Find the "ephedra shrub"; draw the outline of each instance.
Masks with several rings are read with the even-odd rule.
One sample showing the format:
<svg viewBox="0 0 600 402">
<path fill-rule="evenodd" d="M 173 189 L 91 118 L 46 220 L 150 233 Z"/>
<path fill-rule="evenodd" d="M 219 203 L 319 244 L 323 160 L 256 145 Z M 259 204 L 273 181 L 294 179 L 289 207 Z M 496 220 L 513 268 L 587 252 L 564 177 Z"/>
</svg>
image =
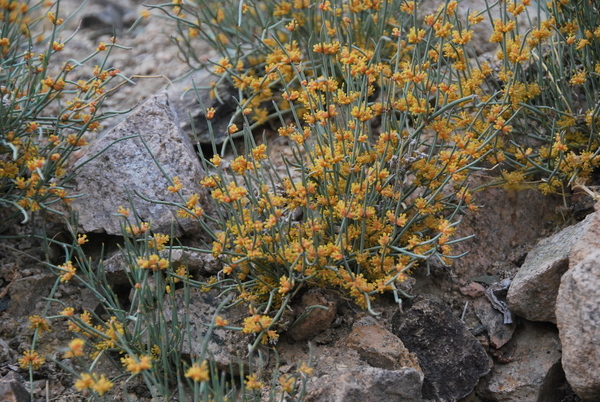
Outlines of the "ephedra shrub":
<svg viewBox="0 0 600 402">
<path fill-rule="evenodd" d="M 106 64 L 113 47 L 118 47 L 114 38 L 108 43 L 100 43 L 95 51 L 85 59 L 80 61 L 72 60 L 62 63 L 56 61 L 59 52 L 63 51 L 73 37 L 66 39 L 61 35 L 64 18 L 59 17 L 60 2 L 32 1 L 0 1 L 0 18 L 2 22 L 0 34 L 0 130 L 0 202 L 3 214 L 2 232 L 9 228 L 17 221 L 26 222 L 35 211 L 47 212 L 53 209 L 56 202 L 69 202 L 71 195 L 65 185 L 69 178 L 65 168 L 67 161 L 74 152 L 86 144 L 85 133 L 97 130 L 100 126 L 100 121 L 115 113 L 111 112 L 98 113 L 102 103 L 121 75 L 119 70 Z M 89 70 L 89 78 L 73 80 L 69 78 L 83 69 Z M 89 60 L 98 56 L 103 57 L 102 64 L 91 66 Z"/>
<path fill-rule="evenodd" d="M 263 341 L 277 339 L 272 320 L 265 318 L 270 311 L 279 311 L 303 286 L 332 286 L 345 290 L 359 305 L 369 308 L 374 294 L 386 291 L 398 292 L 397 285 L 415 268 L 449 264 L 457 256 L 452 253 L 455 229 L 464 209 L 477 209 L 468 180 L 470 172 L 485 169 L 507 188 L 536 187 L 546 193 L 566 190 L 564 184 L 589 175 L 598 163 L 598 45 L 598 8 L 589 1 L 551 1 L 547 6 L 526 1 L 497 2 L 460 19 L 458 1 L 442 1 L 437 11 L 424 15 L 415 1 L 396 0 L 218 2 L 178 1 L 156 7 L 178 23 L 174 40 L 186 61 L 195 69 L 206 65 L 194 50 L 197 39 L 209 42 L 222 56 L 208 65 L 214 72 L 213 94 L 218 97 L 218 83 L 227 82 L 238 91 L 238 115 L 232 117 L 224 147 L 205 157 L 206 168 L 215 173 L 204 180 L 218 206 L 212 253 L 226 264 L 219 284 L 235 287 L 253 312 L 244 330 L 260 333 Z M 270 119 L 280 124 L 279 135 L 287 139 L 293 156 L 287 159 L 283 176 L 273 166 L 266 144 L 255 144 L 250 130 Z M 494 31 L 486 41 L 499 44 L 493 61 L 481 62 L 472 46 L 476 25 L 488 20 Z M 227 145 L 236 137 L 244 137 L 247 152 L 227 162 L 222 159 Z M 194 216 L 194 199 L 182 207 Z M 205 110 L 209 121 L 214 110 Z"/>
</svg>

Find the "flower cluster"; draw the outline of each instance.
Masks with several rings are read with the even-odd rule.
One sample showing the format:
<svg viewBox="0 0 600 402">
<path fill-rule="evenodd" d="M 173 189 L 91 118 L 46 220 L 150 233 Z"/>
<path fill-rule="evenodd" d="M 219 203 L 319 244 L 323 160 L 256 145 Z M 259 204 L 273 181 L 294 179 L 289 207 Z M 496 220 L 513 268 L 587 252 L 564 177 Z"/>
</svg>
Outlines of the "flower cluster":
<svg viewBox="0 0 600 402">
<path fill-rule="evenodd" d="M 85 63 L 71 61 L 59 67 L 53 63 L 55 54 L 64 50 L 66 44 L 51 40 L 60 36 L 62 19 L 49 10 L 59 5 L 41 1 L 5 1 L 0 4 L 0 18 L 6 26 L 0 39 L 0 203 L 5 207 L 10 207 L 12 214 L 6 222 L 6 229 L 17 217 L 26 222 L 31 212 L 49 208 L 51 204 L 61 200 L 67 203 L 72 199 L 63 183 L 67 180 L 65 165 L 71 155 L 86 144 L 85 133 L 99 129 L 101 120 L 113 112 L 98 113 L 98 109 L 114 83 L 110 84 L 120 73 L 118 69 L 95 66 L 90 71 L 91 78 L 77 81 L 70 79 L 71 72 L 87 67 Z M 89 57 L 105 55 L 104 66 L 113 47 L 118 46 L 114 38 L 110 43 L 97 50 Z M 46 46 L 41 46 L 45 41 L 41 27 L 45 20 L 50 21 L 52 29 Z M 39 43 L 43 50 L 39 53 L 34 53 L 28 43 Z M 45 18 L 35 18 L 33 16 L 48 12 Z"/>
</svg>

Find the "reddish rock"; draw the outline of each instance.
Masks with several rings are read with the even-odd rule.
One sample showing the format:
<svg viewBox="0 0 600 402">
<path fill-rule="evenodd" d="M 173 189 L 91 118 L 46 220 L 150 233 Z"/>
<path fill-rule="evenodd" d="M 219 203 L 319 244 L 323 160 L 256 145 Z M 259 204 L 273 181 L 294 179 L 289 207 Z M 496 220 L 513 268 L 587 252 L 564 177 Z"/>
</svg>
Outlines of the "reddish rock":
<svg viewBox="0 0 600 402">
<path fill-rule="evenodd" d="M 408 351 L 400 339 L 389 331 L 378 325 L 359 325 L 354 327 L 347 339 L 348 346 L 357 350 L 361 356 L 372 366 L 387 369 L 397 369 L 401 367 L 411 367 L 421 372 L 416 356 Z"/>
<path fill-rule="evenodd" d="M 484 286 L 476 282 L 472 282 L 462 287 L 461 286 L 459 290 L 462 295 L 467 296 L 473 298 L 477 298 L 484 295 L 485 294 L 485 290 Z"/>
<path fill-rule="evenodd" d="M 337 308 L 337 301 L 334 296 L 323 289 L 317 288 L 309 290 L 302 298 L 301 303 L 298 309 L 299 313 L 299 318 L 286 333 L 296 342 L 310 340 L 329 328 L 336 314 Z"/>
</svg>

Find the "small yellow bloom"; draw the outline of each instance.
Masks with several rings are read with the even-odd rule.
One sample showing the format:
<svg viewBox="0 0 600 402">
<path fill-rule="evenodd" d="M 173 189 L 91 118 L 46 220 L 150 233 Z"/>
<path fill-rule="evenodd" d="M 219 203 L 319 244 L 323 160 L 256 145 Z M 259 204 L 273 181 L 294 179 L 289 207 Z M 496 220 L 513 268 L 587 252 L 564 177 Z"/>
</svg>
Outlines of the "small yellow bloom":
<svg viewBox="0 0 600 402">
<path fill-rule="evenodd" d="M 77 243 L 80 245 L 82 245 L 88 242 L 89 240 L 86 234 L 80 235 L 82 234 L 78 234 L 77 237 Z"/>
<path fill-rule="evenodd" d="M 298 369 L 300 372 L 305 374 L 309 376 L 313 374 L 314 369 L 306 365 L 306 363 L 302 363 L 301 367 Z"/>
<path fill-rule="evenodd" d="M 191 379 L 196 382 L 200 382 L 207 381 L 209 378 L 208 362 L 205 360 L 199 365 L 195 362 L 186 372 L 185 376 Z"/>
<path fill-rule="evenodd" d="M 92 387 L 93 391 L 99 395 L 101 396 L 103 395 L 111 389 L 113 385 L 113 383 L 108 380 L 104 374 L 102 374 L 100 379 L 96 381 Z"/>
<path fill-rule="evenodd" d="M 74 314 L 74 308 L 72 307 L 68 307 L 64 309 L 58 314 L 63 315 L 68 317 L 72 317 Z"/>
<path fill-rule="evenodd" d="M 47 320 L 37 315 L 34 315 L 29 317 L 29 321 L 30 323 L 29 327 L 30 329 L 39 330 L 40 334 L 44 332 L 45 331 L 49 332 L 51 331 Z"/>
<path fill-rule="evenodd" d="M 250 390 L 259 390 L 263 387 L 263 383 L 257 380 L 257 374 L 253 374 L 246 377 L 247 378 L 245 382 L 246 388 Z"/>
<path fill-rule="evenodd" d="M 32 350 L 28 350 L 24 352 L 24 353 L 22 358 L 17 360 L 21 368 L 26 369 L 32 368 L 36 370 L 40 368 L 45 362 L 44 358 L 40 357 L 38 353 Z"/>
<path fill-rule="evenodd" d="M 69 350 L 65 352 L 64 357 L 65 358 L 70 358 L 78 356 L 83 356 L 84 354 L 85 341 L 83 339 L 79 338 L 74 338 L 69 344 Z"/>
<path fill-rule="evenodd" d="M 151 362 L 152 358 L 144 355 L 136 358 L 129 355 L 121 359 L 121 360 L 127 371 L 131 372 L 133 374 L 138 374 L 144 370 L 150 369 L 152 366 Z"/>
<path fill-rule="evenodd" d="M 71 261 L 69 261 L 64 264 L 57 266 L 60 270 L 59 276 L 61 277 L 60 282 L 68 282 L 74 276 L 76 272 L 76 268 L 73 266 Z"/>
<path fill-rule="evenodd" d="M 75 383 L 74 385 L 77 389 L 81 391 L 81 390 L 90 389 L 94 384 L 94 380 L 90 374 L 85 373 L 80 376 L 80 377 Z"/>
</svg>

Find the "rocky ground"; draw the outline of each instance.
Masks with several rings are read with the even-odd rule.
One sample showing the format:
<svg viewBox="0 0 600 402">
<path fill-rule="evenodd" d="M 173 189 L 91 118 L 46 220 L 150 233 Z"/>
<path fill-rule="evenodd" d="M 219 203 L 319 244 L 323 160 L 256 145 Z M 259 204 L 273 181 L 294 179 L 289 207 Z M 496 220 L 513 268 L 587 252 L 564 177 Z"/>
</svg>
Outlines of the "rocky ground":
<svg viewBox="0 0 600 402">
<path fill-rule="evenodd" d="M 321 290 L 307 291 L 293 307 L 295 316 L 314 304 L 329 306 L 329 310 L 314 310 L 310 317 L 281 336 L 278 346 L 282 374 L 293 369 L 296 362 L 306 360 L 311 343 L 315 372 L 309 383 L 309 401 L 416 401 L 420 400 L 465 401 L 557 401 L 600 400 L 600 347 L 599 290 L 600 212 L 594 212 L 592 198 L 582 192 L 567 198 L 543 196 L 531 190 L 510 193 L 493 187 L 480 193 L 481 212 L 464 216 L 459 235 L 476 235 L 458 246 L 457 252 L 471 252 L 450 268 L 433 266 L 416 272 L 405 290 L 415 298 L 405 299 L 400 307 L 389 295 L 379 299 L 374 308 L 377 316 L 370 315 L 336 292 Z M 106 107 L 126 109 L 151 99 L 113 131 L 99 136 L 91 147 L 102 148 L 124 132 L 146 136 L 150 142 L 153 132 L 160 132 L 164 168 L 197 183 L 202 171 L 189 137 L 180 131 L 187 128 L 186 115 L 195 108 L 181 95 L 184 84 L 168 84 L 186 72 L 168 39 L 170 27 L 166 20 L 155 18 L 144 20 L 128 34 L 126 28 L 135 21 L 143 7 L 131 0 L 118 3 L 95 1 L 81 14 L 80 32 L 65 56 L 79 58 L 113 34 L 108 27 L 117 25 L 120 43 L 133 49 L 116 53 L 112 63 L 127 75 L 160 77 L 135 79 L 136 85 L 123 87 Z M 27 316 L 44 312 L 46 296 L 55 279 L 42 264 L 47 254 L 34 241 L 0 243 L 0 395 L 19 401 L 29 400 L 27 391 L 23 394 L 27 374 L 15 361 L 30 346 L 31 338 Z M 83 171 L 76 185 L 90 195 L 74 203 L 85 225 L 80 229 L 90 235 L 92 255 L 100 250 L 92 244 L 108 244 L 108 255 L 115 250 L 119 232 L 112 215 L 117 206 L 128 203 L 120 187 L 128 177 L 145 177 L 144 190 L 160 192 L 165 189 L 140 145 L 124 143 L 117 153 L 124 159 L 145 161 L 140 165 L 106 163 L 98 176 L 98 166 Z M 74 401 L 84 399 L 72 386 L 73 378 L 49 363 L 33 377 L 35 400 Z M 97 299 L 86 289 L 71 283 L 59 285 L 55 298 L 80 310 L 97 308 Z M 53 354 L 71 338 L 65 328 L 56 328 L 42 337 L 40 352 Z M 215 345 L 234 342 L 213 352 L 225 361 L 244 348 L 240 339 L 233 339 L 227 334 L 216 334 Z M 170 212 L 141 205 L 138 213 L 169 222 Z M 213 267 L 196 255 L 198 263 L 191 272 L 199 278 L 215 272 Z M 200 320 L 213 306 L 198 294 L 193 312 Z M 182 239 L 194 242 L 199 234 L 199 227 L 180 225 Z M 274 137 L 266 137 L 276 154 L 285 154 L 285 146 Z M 119 277 L 119 256 L 106 264 L 113 268 L 115 285 Z M 160 125 L 144 122 L 147 115 L 159 116 Z M 60 251 L 50 252 L 50 261 L 59 262 Z M 131 396 L 143 400 L 147 396 L 132 389 Z M 48 229 L 59 236 L 60 226 Z M 50 308 L 60 311 L 63 306 L 57 303 Z M 72 9 L 77 2 L 62 2 Z M 78 20 L 70 21 L 74 30 Z"/>
</svg>

